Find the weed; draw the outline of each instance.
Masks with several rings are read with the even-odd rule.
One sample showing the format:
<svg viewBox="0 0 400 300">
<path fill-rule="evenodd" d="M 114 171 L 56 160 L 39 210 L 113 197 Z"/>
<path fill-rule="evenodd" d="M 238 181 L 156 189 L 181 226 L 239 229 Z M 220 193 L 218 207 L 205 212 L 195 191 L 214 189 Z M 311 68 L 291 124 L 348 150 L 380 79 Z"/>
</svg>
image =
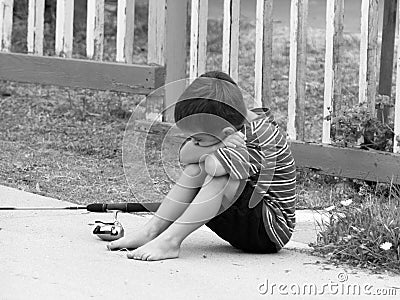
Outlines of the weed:
<svg viewBox="0 0 400 300">
<path fill-rule="evenodd" d="M 345 113 L 342 113 L 332 118 L 332 138 L 333 144 L 346 147 L 356 146 L 360 146 L 365 149 L 369 148 L 382 151 L 392 151 L 393 147 L 393 138 L 394 134 L 393 129 L 393 123 L 392 119 L 387 125 L 371 115 L 365 102 L 361 104 L 358 104 L 345 110 Z"/>
</svg>

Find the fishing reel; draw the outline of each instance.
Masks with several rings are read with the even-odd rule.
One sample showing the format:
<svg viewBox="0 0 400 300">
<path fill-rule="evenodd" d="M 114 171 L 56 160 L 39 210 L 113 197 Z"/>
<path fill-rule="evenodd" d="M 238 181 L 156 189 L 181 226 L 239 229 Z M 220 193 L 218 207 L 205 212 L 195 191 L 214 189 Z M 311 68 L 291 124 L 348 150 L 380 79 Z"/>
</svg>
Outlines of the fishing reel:
<svg viewBox="0 0 400 300">
<path fill-rule="evenodd" d="M 121 223 L 117 220 L 117 216 L 120 211 L 115 210 L 117 211 L 113 211 L 114 215 L 114 220 L 113 222 L 109 222 L 95 221 L 94 224 L 95 226 L 93 230 L 93 234 L 97 235 L 99 238 L 105 241 L 113 241 L 118 239 L 124 236 L 124 229 Z"/>
</svg>

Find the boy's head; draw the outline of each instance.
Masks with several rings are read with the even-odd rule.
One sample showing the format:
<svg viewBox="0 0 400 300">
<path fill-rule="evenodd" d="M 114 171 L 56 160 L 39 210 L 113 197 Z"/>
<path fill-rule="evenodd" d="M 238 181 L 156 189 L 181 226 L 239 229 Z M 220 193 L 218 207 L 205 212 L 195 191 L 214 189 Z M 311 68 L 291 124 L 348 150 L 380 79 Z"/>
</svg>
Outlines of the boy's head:
<svg viewBox="0 0 400 300">
<path fill-rule="evenodd" d="M 201 138 L 203 145 L 212 143 L 212 139 L 206 137 L 211 135 L 215 138 L 221 139 L 241 128 L 244 122 L 247 111 L 242 94 L 237 85 L 230 76 L 222 72 L 216 71 L 204 73 L 190 84 L 179 98 L 176 104 L 174 113 L 177 126 L 184 131 Z"/>
</svg>

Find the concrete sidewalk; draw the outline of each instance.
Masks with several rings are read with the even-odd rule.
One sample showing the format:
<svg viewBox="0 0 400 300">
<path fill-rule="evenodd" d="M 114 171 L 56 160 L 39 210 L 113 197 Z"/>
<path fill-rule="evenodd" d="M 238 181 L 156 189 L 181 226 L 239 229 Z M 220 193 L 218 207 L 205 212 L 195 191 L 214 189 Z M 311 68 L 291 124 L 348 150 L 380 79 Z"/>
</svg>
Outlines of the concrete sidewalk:
<svg viewBox="0 0 400 300">
<path fill-rule="evenodd" d="M 312 297 L 327 298 L 333 294 L 335 299 L 348 299 L 347 287 L 350 287 L 350 295 L 356 288 L 356 294 L 360 293 L 360 297 L 376 293 L 397 293 L 397 296 L 373 297 L 373 299 L 398 299 L 400 292 L 392 287 L 400 287 L 400 278 L 386 275 L 372 275 L 365 271 L 346 268 L 339 268 L 325 263 L 323 259 L 313 256 L 304 251 L 295 251 L 296 248 L 307 248 L 306 244 L 315 238 L 314 214 L 309 211 L 298 211 L 296 232 L 291 243 L 277 254 L 268 255 L 248 254 L 236 250 L 204 228 L 195 232 L 184 242 L 179 259 L 156 262 L 144 262 L 126 259 L 126 252 L 111 252 L 106 250 L 105 243 L 92 234 L 92 226 L 88 225 L 96 220 L 112 221 L 112 214 L 99 214 L 76 211 L 0 211 L 0 299 L 254 299 L 258 298 L 289 299 L 295 295 L 300 299 L 308 299 L 316 290 L 320 295 Z M 0 186 L 0 206 L 68 206 L 72 204 Z M 133 230 L 146 221 L 146 217 L 138 215 L 120 214 L 119 219 L 127 232 Z"/>
</svg>

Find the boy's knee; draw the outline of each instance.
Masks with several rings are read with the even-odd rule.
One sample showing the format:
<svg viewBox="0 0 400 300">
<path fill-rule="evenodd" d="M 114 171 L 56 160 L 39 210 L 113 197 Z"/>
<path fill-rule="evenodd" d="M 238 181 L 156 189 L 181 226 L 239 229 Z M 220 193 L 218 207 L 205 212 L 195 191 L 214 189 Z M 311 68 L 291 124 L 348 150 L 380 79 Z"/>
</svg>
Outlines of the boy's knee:
<svg viewBox="0 0 400 300">
<path fill-rule="evenodd" d="M 205 171 L 208 175 L 216 177 L 220 177 L 226 174 L 228 174 L 227 173 L 220 163 L 218 162 L 217 158 L 213 155 L 208 155 L 204 162 L 204 165 Z"/>
<path fill-rule="evenodd" d="M 205 180 L 205 183 L 209 183 L 223 190 L 225 194 L 231 194 L 231 191 L 236 192 L 239 186 L 240 182 L 241 181 L 233 179 L 228 175 L 226 175 L 214 177 L 208 174 Z"/>
<path fill-rule="evenodd" d="M 185 175 L 189 176 L 190 177 L 195 177 L 201 175 L 205 172 L 204 167 L 204 163 L 199 163 L 201 164 L 189 164 L 185 166 L 183 171 Z"/>
<path fill-rule="evenodd" d="M 214 176 L 207 174 L 207 176 L 205 182 L 211 182 L 215 185 L 219 185 L 223 187 L 224 186 L 228 183 L 229 179 L 229 176 L 227 175 L 214 177 Z"/>
</svg>

